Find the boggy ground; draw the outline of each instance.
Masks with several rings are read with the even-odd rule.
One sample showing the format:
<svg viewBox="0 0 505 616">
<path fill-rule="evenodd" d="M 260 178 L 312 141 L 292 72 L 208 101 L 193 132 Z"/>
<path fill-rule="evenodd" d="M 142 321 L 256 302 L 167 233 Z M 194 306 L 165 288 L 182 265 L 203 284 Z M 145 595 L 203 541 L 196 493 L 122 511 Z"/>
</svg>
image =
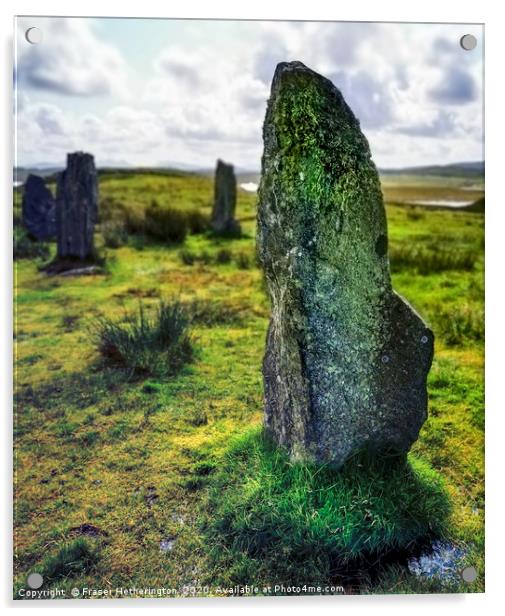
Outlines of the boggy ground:
<svg viewBox="0 0 505 616">
<path fill-rule="evenodd" d="M 239 191 L 238 215 L 245 235 L 237 239 L 215 238 L 206 233 L 187 236 L 184 244 L 158 244 L 138 233 L 116 248 L 106 248 L 107 264 L 103 274 L 77 277 L 48 276 L 40 271 L 41 258 L 16 260 L 15 455 L 15 597 L 31 571 L 40 571 L 49 580 L 43 588 L 84 588 L 210 586 L 210 594 L 219 594 L 218 585 L 317 582 L 352 582 L 353 592 L 420 592 L 481 591 L 484 585 L 483 346 L 483 215 L 388 205 L 390 244 L 394 285 L 433 327 L 436 337 L 435 361 L 429 377 L 430 415 L 406 463 L 400 460 L 396 480 L 379 471 L 382 499 L 371 474 L 351 468 L 335 480 L 330 471 L 292 467 L 261 438 L 262 402 L 261 368 L 269 306 L 254 255 L 255 196 Z M 131 376 L 102 362 L 92 332 L 96 316 L 115 317 L 176 295 L 183 301 L 199 300 L 202 312 L 193 329 L 196 357 L 174 377 Z M 127 210 L 138 219 L 154 197 L 161 207 L 189 208 L 210 214 L 213 180 L 191 174 L 101 175 L 100 189 L 107 220 Z M 375 548 L 407 542 L 418 521 L 419 535 L 440 534 L 468 550 L 465 563 L 477 567 L 478 579 L 472 584 L 417 578 L 409 573 L 402 559 L 388 558 L 369 574 L 363 568 Z M 340 556 L 345 552 L 351 575 L 343 577 Z M 353 512 L 342 519 L 332 509 L 335 505 Z M 444 178 L 444 195 L 451 191 L 452 182 Z M 404 520 L 414 510 L 418 520 Z"/>
</svg>

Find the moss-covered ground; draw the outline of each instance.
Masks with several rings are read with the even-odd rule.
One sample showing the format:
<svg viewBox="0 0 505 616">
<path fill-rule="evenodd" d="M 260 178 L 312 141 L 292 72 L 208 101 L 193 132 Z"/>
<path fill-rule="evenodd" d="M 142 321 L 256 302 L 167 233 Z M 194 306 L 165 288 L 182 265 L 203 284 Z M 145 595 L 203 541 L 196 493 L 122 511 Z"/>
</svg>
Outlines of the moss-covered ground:
<svg viewBox="0 0 505 616">
<path fill-rule="evenodd" d="M 49 276 L 39 271 L 40 259 L 16 260 L 15 365 L 15 590 L 26 586 L 26 574 L 38 570 L 46 576 L 46 587 L 76 588 L 219 586 L 245 582 L 246 575 L 256 572 L 255 584 L 272 583 L 280 564 L 297 564 L 311 575 L 331 571 L 309 550 L 300 561 L 289 551 L 290 533 L 302 526 L 303 516 L 341 498 L 341 507 L 354 506 L 352 520 L 365 543 L 367 526 L 379 549 L 385 538 L 409 540 L 404 520 L 394 519 L 393 494 L 399 494 L 399 516 L 406 512 L 402 495 L 416 505 L 417 519 L 412 521 L 467 547 L 467 562 L 477 568 L 478 580 L 467 587 L 414 578 L 405 568 L 392 562 L 359 587 L 360 592 L 482 591 L 484 583 L 483 220 L 482 214 L 423 209 L 392 205 L 387 208 L 394 285 L 433 327 L 436 338 L 435 360 L 429 378 L 430 409 L 427 421 L 401 473 L 415 473 L 409 490 L 395 492 L 396 482 L 383 484 L 387 507 L 369 503 L 370 474 L 346 490 L 343 477 L 335 488 L 326 474 L 319 484 L 310 469 L 296 471 L 263 442 L 258 431 L 262 420 L 262 360 L 269 307 L 254 251 L 255 196 L 240 190 L 237 212 L 245 236 L 234 239 L 216 238 L 208 234 L 188 235 L 183 245 L 167 245 L 131 235 L 125 245 L 106 249 L 107 265 L 104 274 L 84 276 Z M 118 317 L 142 303 L 147 308 L 172 296 L 210 306 L 207 317 L 194 324 L 195 356 L 176 376 L 138 378 L 102 363 L 91 330 L 97 316 Z M 99 186 L 102 198 L 119 201 L 139 215 L 154 197 L 162 207 L 197 208 L 210 214 L 213 181 L 203 175 L 102 175 Z M 327 511 L 318 524 L 308 522 L 312 544 L 292 535 L 292 545 L 329 546 L 364 553 L 366 546 L 329 535 L 331 529 L 346 536 L 345 520 Z M 261 539 L 250 535 L 256 519 L 265 529 L 284 519 L 285 526 L 266 538 L 269 557 L 261 557 Z M 307 502 L 310 489 L 332 489 L 330 501 Z M 280 484 L 271 473 L 279 473 L 287 483 L 291 500 L 279 501 Z M 198 256 L 190 266 L 180 251 Z M 252 501 L 251 518 L 238 519 L 247 509 Z M 442 185 L 445 196 L 452 188 L 449 180 Z M 299 498 L 299 512 L 289 508 Z M 229 258 L 216 258 L 224 249 Z"/>
</svg>

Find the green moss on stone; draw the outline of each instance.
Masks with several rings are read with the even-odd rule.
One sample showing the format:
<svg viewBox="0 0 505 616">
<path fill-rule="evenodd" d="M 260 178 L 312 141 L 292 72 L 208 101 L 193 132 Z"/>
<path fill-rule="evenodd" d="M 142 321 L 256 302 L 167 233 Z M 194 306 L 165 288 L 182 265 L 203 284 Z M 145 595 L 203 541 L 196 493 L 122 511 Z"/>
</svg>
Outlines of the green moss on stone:
<svg viewBox="0 0 505 616">
<path fill-rule="evenodd" d="M 378 172 L 371 158 L 369 146 L 352 112 L 331 82 L 299 63 L 279 64 L 274 78 L 264 126 L 264 149 L 259 197 L 258 226 L 258 252 L 265 271 L 272 302 L 272 318 L 264 367 L 267 400 L 266 425 L 297 459 L 306 455 L 342 462 L 350 453 L 372 441 L 377 446 L 396 443 L 403 449 L 416 437 L 425 413 L 424 402 L 426 361 L 403 370 L 415 382 L 405 383 L 405 391 L 391 392 L 389 385 L 384 388 L 386 368 L 380 361 L 384 353 L 393 356 L 396 350 L 391 348 L 399 338 L 391 318 L 398 301 L 392 292 L 387 254 L 387 226 Z M 400 311 L 407 320 L 402 326 L 416 345 L 425 325 L 416 317 Z M 395 424 L 404 409 L 407 413 L 407 438 Z M 412 401 L 412 391 L 419 391 L 420 401 Z"/>
</svg>

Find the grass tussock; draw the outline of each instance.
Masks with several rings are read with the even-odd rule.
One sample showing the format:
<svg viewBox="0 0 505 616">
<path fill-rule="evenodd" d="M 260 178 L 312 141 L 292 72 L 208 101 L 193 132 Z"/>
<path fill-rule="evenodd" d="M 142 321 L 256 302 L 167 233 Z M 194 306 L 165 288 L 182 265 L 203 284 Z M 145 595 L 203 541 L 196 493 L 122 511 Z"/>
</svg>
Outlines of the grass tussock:
<svg viewBox="0 0 505 616">
<path fill-rule="evenodd" d="M 129 203 L 110 197 L 104 197 L 100 205 L 100 213 L 102 233 L 106 245 L 114 248 L 124 244 L 128 235 L 146 235 L 156 240 L 171 243 L 182 243 L 188 234 L 202 234 L 209 230 L 210 226 L 209 216 L 196 207 L 185 209 L 160 204 L 155 198 L 147 205 L 140 205 L 133 203 Z"/>
<path fill-rule="evenodd" d="M 15 260 L 22 259 L 48 259 L 50 252 L 49 246 L 47 243 L 41 242 L 31 239 L 24 228 L 20 226 L 15 226 L 14 229 L 13 254 Z"/>
<path fill-rule="evenodd" d="M 252 260 L 249 254 L 248 254 L 244 252 L 239 252 L 236 257 L 236 264 L 238 268 L 238 269 L 245 270 L 250 269 L 252 264 Z"/>
<path fill-rule="evenodd" d="M 93 327 L 93 332 L 101 355 L 110 364 L 122 367 L 132 374 L 172 375 L 193 358 L 193 344 L 189 328 L 191 317 L 184 306 L 177 300 L 167 301 L 161 300 L 155 310 L 149 313 L 141 303 L 137 312 L 126 314 L 122 320 L 116 320 L 103 316 L 98 318 Z"/>
<path fill-rule="evenodd" d="M 407 210 L 406 212 L 406 216 L 407 220 L 412 221 L 421 221 L 425 219 L 426 215 L 426 213 L 418 208 L 414 207 L 412 208 Z"/>
<path fill-rule="evenodd" d="M 216 253 L 211 253 L 207 250 L 203 250 L 198 252 L 184 247 L 179 253 L 180 260 L 185 265 L 191 266 L 198 263 L 206 265 L 216 264 L 217 265 L 226 265 L 232 263 L 240 270 L 248 270 L 253 266 L 254 262 L 250 254 L 242 251 L 236 253 L 226 248 L 219 249 Z"/>
<path fill-rule="evenodd" d="M 55 554 L 51 554 L 45 557 L 41 564 L 43 578 L 47 581 L 53 581 L 75 577 L 85 574 L 89 574 L 98 561 L 99 557 L 98 549 L 85 539 L 81 537 L 66 544 L 58 550 Z"/>
<path fill-rule="evenodd" d="M 144 234 L 145 220 L 144 212 L 146 207 L 133 207 L 121 199 L 109 196 L 101 198 L 99 214 L 101 226 L 110 222 L 122 225 L 128 235 Z"/>
<path fill-rule="evenodd" d="M 231 262 L 233 254 L 229 249 L 223 248 L 216 253 L 216 263 L 219 264 L 227 264 Z"/>
<path fill-rule="evenodd" d="M 437 248 L 428 247 L 422 244 L 410 244 L 406 243 L 398 246 L 392 246 L 389 251 L 390 264 L 393 272 L 409 268 L 422 275 L 452 270 L 473 271 L 478 254 L 472 248 L 458 249 L 454 248 L 450 249 L 441 247 Z"/>
<path fill-rule="evenodd" d="M 431 313 L 431 320 L 436 334 L 440 335 L 448 346 L 452 347 L 476 342 L 480 343 L 484 341 L 485 329 L 484 313 L 483 306 L 467 303 L 451 306 L 437 305 Z"/>
<path fill-rule="evenodd" d="M 207 529 L 208 538 L 218 570 L 222 556 L 242 565 L 233 571 L 235 582 L 243 582 L 254 572 L 256 580 L 270 573 L 280 580 L 289 580 L 290 574 L 306 581 L 329 580 L 336 572 L 345 570 L 350 564 L 372 558 L 376 560 L 392 551 L 403 550 L 429 538 L 445 533 L 450 507 L 441 477 L 425 463 L 415 458 L 395 457 L 371 460 L 360 458 L 352 459 L 339 472 L 323 466 L 291 463 L 284 452 L 274 446 L 257 428 L 237 440 L 228 452 L 210 490 L 209 504 L 212 514 Z"/>
<path fill-rule="evenodd" d="M 196 300 L 187 304 L 187 309 L 193 323 L 209 327 L 222 324 L 241 324 L 243 317 L 243 309 L 227 302 L 210 300 Z"/>
<path fill-rule="evenodd" d="M 105 246 L 109 248 L 118 248 L 126 244 L 128 240 L 128 235 L 125 222 L 113 219 L 104 222 L 101 226 L 101 231 Z"/>
<path fill-rule="evenodd" d="M 186 212 L 187 221 L 189 233 L 194 234 L 199 234 L 204 233 L 210 229 L 210 221 L 209 216 L 197 209 L 191 209 Z"/>
<path fill-rule="evenodd" d="M 213 262 L 213 258 L 211 254 L 206 250 L 199 252 L 194 251 L 187 249 L 182 249 L 179 253 L 180 260 L 184 265 L 188 265 L 190 266 L 196 263 L 200 263 L 205 265 L 209 265 Z"/>
<path fill-rule="evenodd" d="M 184 241 L 188 232 L 188 219 L 187 214 L 177 209 L 166 207 L 161 207 L 154 199 L 150 206 L 145 209 L 145 232 L 150 236 L 156 239 L 172 243 L 180 243 Z"/>
</svg>

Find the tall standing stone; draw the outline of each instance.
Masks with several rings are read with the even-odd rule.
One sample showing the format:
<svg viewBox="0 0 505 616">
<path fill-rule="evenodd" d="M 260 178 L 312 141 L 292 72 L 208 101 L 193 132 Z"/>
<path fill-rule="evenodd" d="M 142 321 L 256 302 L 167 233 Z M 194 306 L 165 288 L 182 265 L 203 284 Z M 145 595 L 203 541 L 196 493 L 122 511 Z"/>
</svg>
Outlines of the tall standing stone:
<svg viewBox="0 0 505 616">
<path fill-rule="evenodd" d="M 292 459 L 303 459 L 340 465 L 350 456 L 363 449 L 408 451 L 427 416 L 426 379 L 433 357 L 433 334 L 411 307 L 392 290 L 387 249 L 387 226 L 379 177 L 358 122 L 335 85 L 299 62 L 279 63 L 274 76 L 263 130 L 264 148 L 259 198 L 257 245 L 271 299 L 272 311 L 263 366 L 265 393 L 265 428 L 277 443 L 289 449 Z"/>
<path fill-rule="evenodd" d="M 211 223 L 212 229 L 217 233 L 221 233 L 240 234 L 240 224 L 234 219 L 236 204 L 236 180 L 233 165 L 227 164 L 218 159 L 215 173 L 214 194 L 214 203 L 212 212 Z"/>
<path fill-rule="evenodd" d="M 23 223 L 29 234 L 38 240 L 48 240 L 55 237 L 56 233 L 56 209 L 55 200 L 44 179 L 38 175 L 30 174 L 25 182 L 22 203 L 22 217 Z"/>
<path fill-rule="evenodd" d="M 94 224 L 97 218 L 98 206 L 98 186 L 97 175 L 93 155 L 81 152 L 67 154 L 67 168 L 58 176 L 56 201 L 57 225 L 58 257 L 66 257 L 84 259 L 88 258 L 92 252 Z"/>
</svg>

